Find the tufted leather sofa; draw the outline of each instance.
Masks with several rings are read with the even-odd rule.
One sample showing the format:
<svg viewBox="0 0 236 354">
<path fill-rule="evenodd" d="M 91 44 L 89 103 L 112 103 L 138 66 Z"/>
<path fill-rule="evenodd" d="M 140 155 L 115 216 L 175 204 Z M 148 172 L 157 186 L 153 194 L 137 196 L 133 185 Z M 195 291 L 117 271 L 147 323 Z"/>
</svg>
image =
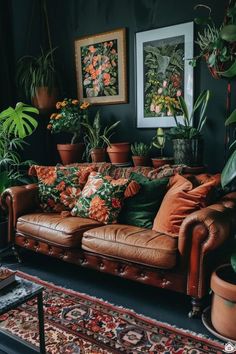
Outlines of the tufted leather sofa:
<svg viewBox="0 0 236 354">
<path fill-rule="evenodd" d="M 223 254 L 217 250 L 231 238 L 235 231 L 236 201 L 236 192 L 227 194 L 218 202 L 191 214 L 183 221 L 178 238 L 173 238 L 169 236 L 152 230 L 122 224 L 102 225 L 94 220 L 77 217 L 62 218 L 59 214 L 42 213 L 39 208 L 36 183 L 31 185 L 13 187 L 6 190 L 2 196 L 2 204 L 8 211 L 8 243 L 50 256 L 85 267 L 93 268 L 97 270 L 140 282 L 146 284 L 175 291 L 184 293 L 192 297 L 192 307 L 191 316 L 199 315 L 200 309 L 200 301 L 208 291 L 208 281 L 213 268 L 222 261 Z"/>
</svg>

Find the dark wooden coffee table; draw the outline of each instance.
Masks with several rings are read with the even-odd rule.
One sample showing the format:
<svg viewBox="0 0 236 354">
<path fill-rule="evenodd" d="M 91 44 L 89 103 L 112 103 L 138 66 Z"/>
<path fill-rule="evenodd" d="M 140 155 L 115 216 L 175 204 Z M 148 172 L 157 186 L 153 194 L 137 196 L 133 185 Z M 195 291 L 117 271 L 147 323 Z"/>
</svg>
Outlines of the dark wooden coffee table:
<svg viewBox="0 0 236 354">
<path fill-rule="evenodd" d="M 46 352 L 45 346 L 44 323 L 43 300 L 42 296 L 43 290 L 43 286 L 17 276 L 15 282 L 8 286 L 0 290 L 0 315 L 1 315 L 11 310 L 36 297 L 37 299 L 38 314 L 39 328 L 40 350 L 38 352 L 41 354 L 45 354 Z M 27 345 L 27 343 L 14 335 L 14 339 L 22 343 Z M 8 333 L 0 328 L 0 332 L 4 333 L 4 334 L 8 335 Z"/>
</svg>

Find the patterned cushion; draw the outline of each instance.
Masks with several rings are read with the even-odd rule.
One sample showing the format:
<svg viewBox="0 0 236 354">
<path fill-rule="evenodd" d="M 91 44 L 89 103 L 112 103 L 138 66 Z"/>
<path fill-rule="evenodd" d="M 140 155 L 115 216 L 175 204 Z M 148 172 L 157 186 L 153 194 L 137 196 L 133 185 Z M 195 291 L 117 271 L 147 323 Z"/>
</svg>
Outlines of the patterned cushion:
<svg viewBox="0 0 236 354">
<path fill-rule="evenodd" d="M 60 212 L 64 210 L 71 210 L 74 206 L 80 195 L 82 189 L 86 183 L 90 173 L 96 169 L 92 166 L 88 167 L 80 167 L 58 166 L 40 166 L 34 165 L 30 167 L 29 172 L 30 175 L 36 175 L 38 179 L 40 205 L 44 212 Z"/>
<path fill-rule="evenodd" d="M 73 209 L 71 213 L 73 216 L 77 216 L 86 217 L 105 223 L 115 223 L 117 219 L 119 213 L 121 209 L 125 191 L 128 185 L 129 181 L 128 179 L 121 179 L 115 180 L 108 176 L 104 176 L 100 173 L 92 172 L 89 177 L 87 182 L 81 194 L 81 196 Z"/>
</svg>

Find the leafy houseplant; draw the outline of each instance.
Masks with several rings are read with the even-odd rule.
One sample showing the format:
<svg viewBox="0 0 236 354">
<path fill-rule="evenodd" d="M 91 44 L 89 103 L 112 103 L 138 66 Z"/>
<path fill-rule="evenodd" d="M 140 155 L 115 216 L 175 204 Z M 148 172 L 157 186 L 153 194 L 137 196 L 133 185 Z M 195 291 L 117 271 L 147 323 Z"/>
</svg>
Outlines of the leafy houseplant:
<svg viewBox="0 0 236 354">
<path fill-rule="evenodd" d="M 223 188 L 224 188 L 228 185 L 235 179 L 236 175 L 236 139 L 235 139 L 230 146 L 230 150 L 231 154 L 226 163 L 223 169 L 221 176 L 221 183 Z M 226 126 L 236 123 L 236 109 L 235 109 L 228 118 L 225 123 Z"/>
<path fill-rule="evenodd" d="M 164 131 L 162 128 L 158 128 L 155 135 L 152 140 L 152 145 L 156 148 L 160 150 L 160 157 L 152 158 L 152 162 L 154 167 L 157 168 L 162 166 L 166 164 L 170 164 L 173 163 L 173 158 L 169 157 L 163 157 L 163 151 L 165 146 L 166 140 L 166 136 Z"/>
<path fill-rule="evenodd" d="M 56 144 L 61 157 L 63 164 L 67 164 L 75 162 L 82 158 L 83 149 L 84 145 L 80 142 L 81 138 L 81 125 L 82 121 L 87 119 L 89 103 L 84 101 L 81 105 L 77 99 L 69 99 L 65 98 L 62 102 L 57 102 L 56 105 L 58 112 L 51 114 L 49 123 L 47 127 L 51 132 L 53 134 L 59 133 L 63 132 L 72 134 L 72 136 L 70 144 Z"/>
<path fill-rule="evenodd" d="M 133 142 L 135 143 L 131 145 L 131 149 L 133 162 L 135 166 L 148 166 L 150 163 L 150 158 L 149 156 L 152 145 L 143 143 L 144 142 Z"/>
<path fill-rule="evenodd" d="M 48 110 L 54 107 L 57 97 L 58 80 L 58 76 L 55 67 L 54 60 L 53 56 L 56 48 L 54 48 L 45 53 L 41 48 L 41 55 L 37 57 L 33 56 L 25 56 L 19 59 L 17 65 L 17 83 L 19 87 L 23 91 L 27 98 L 32 100 L 33 104 L 40 109 Z"/>
<path fill-rule="evenodd" d="M 119 120 L 113 124 L 102 129 L 100 113 L 98 110 L 92 123 L 89 121 L 88 117 L 81 123 L 85 130 L 86 154 L 88 155 L 90 154 L 93 162 L 101 162 L 105 161 L 105 145 L 110 145 L 110 139 L 114 132 L 112 132 L 120 122 Z"/>
<path fill-rule="evenodd" d="M 173 115 L 175 120 L 176 126 L 171 128 L 168 133 L 169 138 L 173 141 L 174 155 L 174 159 L 176 164 L 184 164 L 192 166 L 202 166 L 202 157 L 203 149 L 201 135 L 202 130 L 207 118 L 206 111 L 208 103 L 210 96 L 210 90 L 205 90 L 200 93 L 193 106 L 191 114 L 188 109 L 185 101 L 182 96 L 179 97 L 179 101 L 181 109 L 183 113 L 183 124 L 179 123 L 177 119 L 175 110 L 173 108 Z M 193 122 L 196 111 L 199 111 L 199 116 L 198 125 L 195 127 L 193 127 Z"/>
<path fill-rule="evenodd" d="M 28 183 L 28 179 L 26 178 L 25 167 L 30 165 L 33 162 L 29 160 L 22 162 L 18 151 L 23 149 L 26 143 L 23 139 L 27 136 L 33 133 L 39 123 L 30 115 L 39 113 L 37 109 L 21 103 L 17 103 L 15 108 L 10 107 L 0 113 L 0 195 L 7 188 L 13 185 L 17 185 L 23 183 Z M 4 242 L 6 238 L 6 234 L 7 222 L 6 217 L 0 208 L 0 233 L 1 237 L 0 242 L 0 246 L 5 246 Z"/>
<path fill-rule="evenodd" d="M 198 32 L 196 43 L 199 47 L 200 51 L 198 55 L 189 62 L 194 66 L 196 65 L 196 61 L 200 58 L 204 58 L 208 66 L 208 67 L 214 78 L 218 78 L 223 77 L 230 78 L 236 75 L 236 55 L 235 51 L 236 31 L 236 2 L 230 0 L 223 22 L 218 28 L 211 16 L 212 11 L 210 7 L 205 5 L 200 4 L 195 7 L 195 9 L 200 8 L 205 8 L 208 12 L 207 17 L 198 17 L 194 20 L 196 24 L 203 26 L 202 30 Z"/>
</svg>

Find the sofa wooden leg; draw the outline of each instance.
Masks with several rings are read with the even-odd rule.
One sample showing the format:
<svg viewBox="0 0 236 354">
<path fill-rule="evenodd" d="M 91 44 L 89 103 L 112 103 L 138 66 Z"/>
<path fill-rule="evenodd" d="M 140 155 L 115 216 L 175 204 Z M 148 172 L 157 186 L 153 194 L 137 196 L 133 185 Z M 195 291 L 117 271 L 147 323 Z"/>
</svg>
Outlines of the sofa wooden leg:
<svg viewBox="0 0 236 354">
<path fill-rule="evenodd" d="M 189 318 L 199 318 L 201 315 L 201 299 L 196 298 L 192 297 L 191 300 L 192 308 L 188 315 Z"/>
</svg>

